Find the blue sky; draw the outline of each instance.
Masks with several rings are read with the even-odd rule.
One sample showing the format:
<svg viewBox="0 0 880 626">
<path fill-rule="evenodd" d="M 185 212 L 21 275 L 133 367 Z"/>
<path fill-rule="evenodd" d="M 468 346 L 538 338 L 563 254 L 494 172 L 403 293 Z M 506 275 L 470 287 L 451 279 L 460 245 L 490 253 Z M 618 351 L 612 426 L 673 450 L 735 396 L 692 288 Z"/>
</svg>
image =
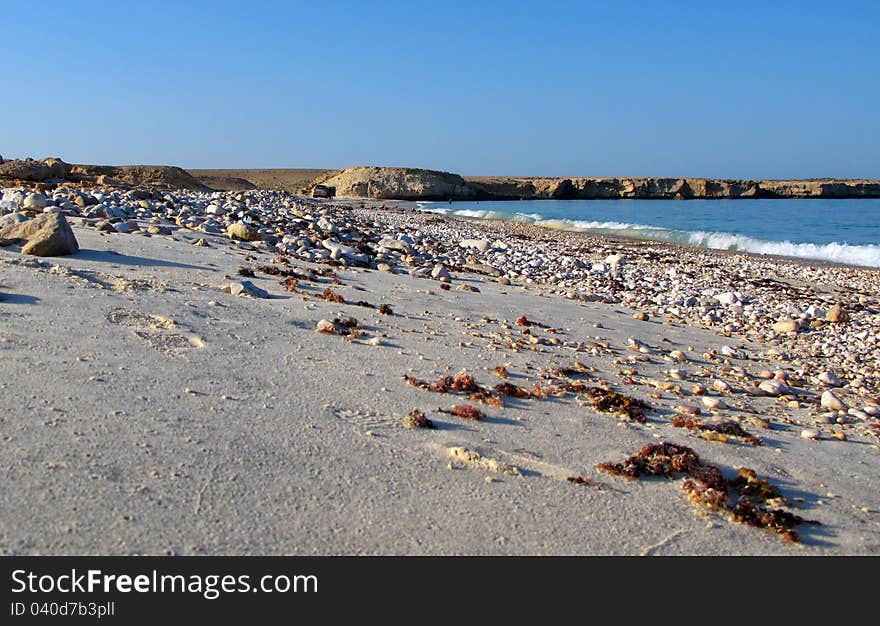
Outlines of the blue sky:
<svg viewBox="0 0 880 626">
<path fill-rule="evenodd" d="M 834 176 L 880 178 L 880 42 L 880 3 L 874 2 L 343 2 L 76 2 L 30 3 L 2 0 L 0 154 L 6 157 L 57 155 L 79 163 L 159 163 L 193 167 L 338 167 L 361 164 L 425 167 L 476 175 L 637 175 L 777 178 Z"/>
</svg>

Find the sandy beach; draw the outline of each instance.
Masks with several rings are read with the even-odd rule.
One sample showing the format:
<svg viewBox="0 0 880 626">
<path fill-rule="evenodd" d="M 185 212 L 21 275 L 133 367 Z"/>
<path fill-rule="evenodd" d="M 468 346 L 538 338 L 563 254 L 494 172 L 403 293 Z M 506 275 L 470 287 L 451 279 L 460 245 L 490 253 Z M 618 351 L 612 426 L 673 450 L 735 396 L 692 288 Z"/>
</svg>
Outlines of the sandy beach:
<svg viewBox="0 0 880 626">
<path fill-rule="evenodd" d="M 866 555 L 880 552 L 880 400 L 878 271 L 589 236 L 520 224 L 465 220 L 378 202 L 317 203 L 279 191 L 175 192 L 67 187 L 46 194 L 48 206 L 26 209 L 27 194 L 8 195 L 23 219 L 58 212 L 71 224 L 79 252 L 44 258 L 21 253 L 16 242 L 0 248 L 0 346 L 3 356 L 0 468 L 5 486 L 0 524 L 0 554 L 313 554 Z M 635 477 L 608 470 L 641 450 L 683 453 L 685 465 L 649 458 Z M 744 515 L 742 497 L 761 515 Z"/>
</svg>

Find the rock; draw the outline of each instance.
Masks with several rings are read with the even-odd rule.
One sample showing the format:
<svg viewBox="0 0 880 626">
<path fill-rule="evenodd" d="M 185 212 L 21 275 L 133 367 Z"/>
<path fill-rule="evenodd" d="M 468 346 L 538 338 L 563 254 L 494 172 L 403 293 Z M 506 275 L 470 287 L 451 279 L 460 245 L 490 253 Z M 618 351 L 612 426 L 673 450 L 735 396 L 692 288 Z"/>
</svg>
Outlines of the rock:
<svg viewBox="0 0 880 626">
<path fill-rule="evenodd" d="M 687 361 L 687 357 L 682 351 L 674 350 L 669 353 L 669 357 L 673 360 L 679 362 L 683 362 Z"/>
<path fill-rule="evenodd" d="M 687 376 L 687 372 L 682 369 L 670 369 L 667 373 L 668 376 L 676 380 L 686 380 Z"/>
<path fill-rule="evenodd" d="M 616 270 L 625 263 L 625 256 L 621 254 L 614 254 L 606 257 L 605 264 L 609 266 L 612 270 Z"/>
<path fill-rule="evenodd" d="M 823 371 L 817 378 L 820 383 L 827 386 L 832 387 L 838 387 L 842 386 L 842 384 L 838 377 L 831 371 Z"/>
<path fill-rule="evenodd" d="M 717 378 L 713 383 L 713 388 L 717 391 L 724 393 L 730 393 L 732 389 L 730 385 L 726 382 Z"/>
<path fill-rule="evenodd" d="M 503 276 L 502 276 L 497 279 L 498 284 L 505 286 L 509 286 L 511 283 L 509 279 Z"/>
<path fill-rule="evenodd" d="M 700 408 L 693 405 L 684 404 L 676 406 L 676 411 L 683 414 L 696 416 L 700 414 L 701 412 Z"/>
<path fill-rule="evenodd" d="M 832 390 L 827 390 L 821 395 L 820 406 L 823 408 L 836 411 L 845 411 L 849 408 Z"/>
<path fill-rule="evenodd" d="M 825 317 L 826 320 L 833 323 L 842 323 L 848 320 L 848 315 L 840 303 L 837 303 L 827 311 Z"/>
<path fill-rule="evenodd" d="M 760 383 L 759 389 L 768 395 L 775 397 L 789 393 L 790 389 L 785 383 L 774 379 L 775 380 L 766 380 Z"/>
<path fill-rule="evenodd" d="M 411 247 L 407 242 L 391 238 L 384 238 L 379 241 L 378 246 L 382 248 L 399 252 L 408 255 L 412 253 Z"/>
<path fill-rule="evenodd" d="M 742 301 L 740 294 L 733 292 L 725 292 L 717 295 L 715 298 L 719 303 L 726 305 L 732 305 L 738 303 Z"/>
<path fill-rule="evenodd" d="M 15 212 L 0 217 L 0 228 L 3 228 L 7 226 L 23 223 L 28 221 L 29 218 L 25 215 L 21 213 Z"/>
<path fill-rule="evenodd" d="M 47 206 L 47 200 L 44 195 L 37 193 L 32 193 L 26 196 L 22 204 L 23 208 L 28 210 L 39 211 L 43 209 Z"/>
<path fill-rule="evenodd" d="M 392 267 L 388 264 L 383 262 L 381 262 L 377 264 L 376 268 L 377 270 L 385 272 L 394 274 L 396 273 Z"/>
<path fill-rule="evenodd" d="M 39 256 L 59 256 L 78 253 L 79 245 L 69 224 L 63 214 L 52 212 L 42 214 L 25 222 L 8 224 L 0 228 L 0 238 L 15 239 L 22 239 L 27 242 L 22 248 L 21 253 Z"/>
<path fill-rule="evenodd" d="M 335 325 L 331 322 L 325 319 L 321 319 L 316 325 L 315 332 L 324 333 L 337 333 Z"/>
<path fill-rule="evenodd" d="M 260 241 L 262 238 L 258 230 L 242 222 L 236 222 L 228 226 L 225 233 L 232 239 L 244 241 Z"/>
<path fill-rule="evenodd" d="M 442 264 L 438 264 L 434 266 L 431 272 L 431 277 L 436 280 L 440 280 L 444 279 L 451 280 L 451 276 L 449 272 L 446 267 Z"/>
<path fill-rule="evenodd" d="M 634 320 L 641 321 L 649 321 L 650 318 L 648 314 L 644 312 L 640 311 L 641 312 L 637 312 L 632 316 Z"/>
<path fill-rule="evenodd" d="M 428 199 L 445 200 L 449 198 L 464 199 L 473 199 L 476 195 L 476 190 L 459 175 L 436 171 L 408 168 L 360 166 L 347 168 L 319 181 L 325 185 L 336 187 L 338 196 L 398 199 Z"/>
<path fill-rule="evenodd" d="M 723 401 L 718 398 L 706 396 L 702 398 L 702 402 L 705 407 L 710 410 L 717 410 L 721 409 L 725 407 Z"/>
<path fill-rule="evenodd" d="M 147 227 L 147 233 L 155 235 L 171 235 L 172 231 L 170 227 L 165 226 L 161 226 L 153 224 Z"/>
<path fill-rule="evenodd" d="M 498 277 L 502 276 L 502 271 L 488 264 L 471 261 L 467 261 L 462 267 L 465 271 L 494 277 Z"/>
<path fill-rule="evenodd" d="M 10 178 L 25 181 L 39 182 L 50 178 L 52 170 L 49 166 L 42 162 L 31 159 L 20 160 L 19 159 L 6 161 L 0 165 L 0 178 Z"/>
<path fill-rule="evenodd" d="M 820 431 L 816 429 L 812 428 L 806 428 L 801 430 L 800 437 L 805 439 L 816 440 L 820 439 L 821 435 Z"/>
<path fill-rule="evenodd" d="M 723 345 L 721 349 L 721 354 L 727 357 L 732 358 L 741 358 L 739 351 L 727 345 Z"/>
<path fill-rule="evenodd" d="M 332 221 L 325 217 L 320 217 L 315 224 L 317 228 L 323 232 L 332 233 L 338 233 L 338 228 Z"/>
<path fill-rule="evenodd" d="M 773 324 L 772 329 L 776 334 L 783 334 L 796 333 L 799 329 L 799 325 L 796 320 L 789 318 L 784 318 Z"/>
<path fill-rule="evenodd" d="M 233 282 L 223 288 L 224 291 L 234 296 L 239 296 L 244 295 L 256 298 L 270 298 L 269 293 L 253 284 L 251 281 L 243 281 L 239 282 Z"/>
<path fill-rule="evenodd" d="M 486 252 L 492 243 L 486 239 L 465 239 L 459 242 L 459 246 L 463 248 L 467 248 L 476 249 L 482 252 Z"/>
</svg>

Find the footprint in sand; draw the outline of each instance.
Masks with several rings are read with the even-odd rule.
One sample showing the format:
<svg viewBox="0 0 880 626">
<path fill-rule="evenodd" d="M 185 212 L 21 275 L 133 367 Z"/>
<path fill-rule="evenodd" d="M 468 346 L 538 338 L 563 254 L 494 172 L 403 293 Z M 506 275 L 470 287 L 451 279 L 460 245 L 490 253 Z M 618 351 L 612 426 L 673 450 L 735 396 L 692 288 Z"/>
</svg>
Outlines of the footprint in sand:
<svg viewBox="0 0 880 626">
<path fill-rule="evenodd" d="M 170 319 L 159 315 L 148 314 L 134 310 L 121 308 L 112 309 L 105 317 L 110 323 L 132 328 L 135 335 L 146 341 L 150 346 L 159 351 L 168 354 L 174 354 L 181 350 L 204 347 L 204 340 L 189 332 L 172 332 L 176 330 L 183 330 L 177 323 Z"/>
</svg>

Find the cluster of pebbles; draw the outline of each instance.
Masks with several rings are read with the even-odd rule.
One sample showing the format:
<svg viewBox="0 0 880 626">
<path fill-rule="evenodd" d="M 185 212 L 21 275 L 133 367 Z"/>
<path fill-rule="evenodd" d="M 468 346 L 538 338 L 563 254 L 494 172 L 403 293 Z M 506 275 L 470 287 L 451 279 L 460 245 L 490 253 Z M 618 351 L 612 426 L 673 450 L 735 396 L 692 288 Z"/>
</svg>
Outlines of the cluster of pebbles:
<svg viewBox="0 0 880 626">
<path fill-rule="evenodd" d="M 880 417 L 880 349 L 880 293 L 877 271 L 705 250 L 650 242 L 617 240 L 511 222 L 493 222 L 455 218 L 394 206 L 322 203 L 283 192 L 263 190 L 212 193 L 147 189 L 84 189 L 66 184 L 44 194 L 21 188 L 3 189 L 0 220 L 20 220 L 45 212 L 60 212 L 74 223 L 104 232 L 144 236 L 179 236 L 198 246 L 231 245 L 280 254 L 307 262 L 371 268 L 451 283 L 456 273 L 473 272 L 505 284 L 518 284 L 545 294 L 627 307 L 645 324 L 678 323 L 708 327 L 729 340 L 708 356 L 750 392 L 797 402 L 797 389 L 811 389 L 822 421 L 840 424 L 850 420 L 872 421 Z M 777 363 L 775 370 L 749 371 L 750 360 Z M 649 344 L 634 336 L 629 348 L 650 353 Z M 645 326 L 646 337 L 658 334 L 657 327 Z"/>
</svg>

